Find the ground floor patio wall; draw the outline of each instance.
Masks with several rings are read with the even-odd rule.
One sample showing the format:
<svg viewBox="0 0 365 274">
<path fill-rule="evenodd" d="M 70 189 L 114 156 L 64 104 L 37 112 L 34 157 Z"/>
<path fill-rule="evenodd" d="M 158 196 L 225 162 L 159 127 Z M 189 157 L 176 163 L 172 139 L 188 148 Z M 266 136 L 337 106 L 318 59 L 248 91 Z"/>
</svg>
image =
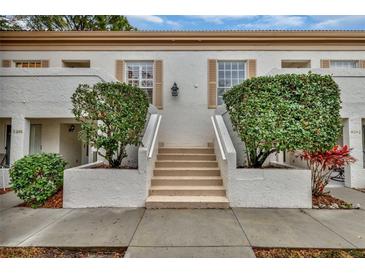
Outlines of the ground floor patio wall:
<svg viewBox="0 0 365 274">
<path fill-rule="evenodd" d="M 232 207 L 275 208 L 312 208 L 311 189 L 311 176 L 310 171 L 305 169 L 291 168 L 281 163 L 275 162 L 269 164 L 274 165 L 278 168 L 263 168 L 259 169 L 243 168 L 237 168 L 237 152 L 230 136 L 230 133 L 226 126 L 225 121 L 221 115 L 215 115 L 213 120 L 217 129 L 217 136 L 214 142 L 215 151 L 224 182 L 227 193 L 227 197 Z"/>
<path fill-rule="evenodd" d="M 148 194 L 147 177 L 145 172 L 141 172 L 137 169 L 112 169 L 98 168 L 96 167 L 103 162 L 99 162 L 65 170 L 64 181 L 64 193 L 63 208 L 70 208 L 105 207 L 143 207 Z"/>
</svg>

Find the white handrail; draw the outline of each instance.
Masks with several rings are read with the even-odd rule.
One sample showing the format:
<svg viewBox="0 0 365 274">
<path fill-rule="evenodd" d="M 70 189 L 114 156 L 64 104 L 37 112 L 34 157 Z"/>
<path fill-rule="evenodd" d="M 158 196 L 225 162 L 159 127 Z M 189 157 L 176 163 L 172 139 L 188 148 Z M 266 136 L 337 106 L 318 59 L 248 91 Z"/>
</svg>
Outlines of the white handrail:
<svg viewBox="0 0 365 274">
<path fill-rule="evenodd" d="M 152 153 L 153 155 L 154 148 L 156 141 L 158 133 L 161 120 L 162 116 L 160 115 L 158 119 L 154 134 L 152 142 L 150 148 L 149 147 L 148 159 L 151 159 L 152 157 Z"/>
<path fill-rule="evenodd" d="M 226 156 L 224 152 L 220 137 L 214 120 L 214 117 L 211 117 L 212 122 L 214 130 L 218 144 L 218 146 L 219 146 L 222 158 L 225 162 L 226 159 Z"/>
</svg>

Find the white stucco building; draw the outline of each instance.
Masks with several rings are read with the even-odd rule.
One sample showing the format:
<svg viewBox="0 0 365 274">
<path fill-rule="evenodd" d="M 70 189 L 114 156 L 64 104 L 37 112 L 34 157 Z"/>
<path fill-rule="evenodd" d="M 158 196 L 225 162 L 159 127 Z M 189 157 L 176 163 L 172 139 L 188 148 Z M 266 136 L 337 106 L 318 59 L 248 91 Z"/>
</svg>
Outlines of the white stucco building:
<svg viewBox="0 0 365 274">
<path fill-rule="evenodd" d="M 71 167 L 95 161 L 96 155 L 87 144 L 82 144 L 77 138 L 79 127 L 72 116 L 70 97 L 79 83 L 95 83 L 99 81 L 124 81 L 141 86 L 150 95 L 151 101 L 163 117 L 158 142 L 165 146 L 194 147 L 206 146 L 214 141 L 214 132 L 210 118 L 222 102 L 221 95 L 230 87 L 250 77 L 287 72 L 302 72 L 310 70 L 319 73 L 332 74 L 342 91 L 344 130 L 341 143 L 350 145 L 353 149 L 353 155 L 359 161 L 346 171 L 346 185 L 353 187 L 365 187 L 363 152 L 364 148 L 365 102 L 365 32 L 357 31 L 221 31 L 213 32 L 0 32 L 0 58 L 1 62 L 0 77 L 0 161 L 9 164 L 27 154 L 41 151 L 62 153 Z M 299 165 L 298 160 L 287 154 L 284 160 L 290 164 Z M 172 96 L 171 88 L 175 82 L 179 89 L 178 96 Z M 283 155 L 279 155 L 278 160 L 283 161 Z"/>
</svg>

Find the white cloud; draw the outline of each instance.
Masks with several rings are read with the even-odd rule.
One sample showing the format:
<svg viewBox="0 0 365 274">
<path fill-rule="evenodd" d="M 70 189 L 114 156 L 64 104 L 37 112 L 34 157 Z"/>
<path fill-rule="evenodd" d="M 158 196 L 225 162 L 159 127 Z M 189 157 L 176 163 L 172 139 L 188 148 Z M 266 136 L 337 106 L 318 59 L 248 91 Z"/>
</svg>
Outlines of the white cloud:
<svg viewBox="0 0 365 274">
<path fill-rule="evenodd" d="M 338 28 L 349 27 L 353 26 L 357 24 L 362 24 L 362 26 L 365 22 L 365 16 L 329 16 L 331 17 L 325 16 L 324 18 L 318 17 L 314 18 L 318 20 L 324 20 L 313 24 L 312 28 L 317 29 L 323 29 Z"/>
<path fill-rule="evenodd" d="M 160 16 L 150 15 L 135 15 L 131 16 L 127 16 L 129 17 L 140 21 L 145 21 L 145 22 L 161 24 L 164 22 L 163 18 L 159 17 Z"/>
<path fill-rule="evenodd" d="M 196 16 L 190 16 L 191 18 L 198 19 L 196 18 L 204 20 L 206 22 L 216 24 L 224 24 L 226 20 L 227 22 L 228 20 L 247 19 L 255 17 L 253 16 L 249 16 L 233 15 L 225 16 L 203 15 L 200 15 Z"/>
<path fill-rule="evenodd" d="M 260 16 L 259 18 L 253 21 L 246 23 L 239 24 L 238 27 L 249 29 L 274 29 L 288 27 L 294 27 L 298 28 L 304 26 L 306 22 L 306 18 L 302 16 Z"/>
<path fill-rule="evenodd" d="M 180 27 L 182 27 L 182 25 L 178 22 L 170 20 L 166 20 L 165 23 L 171 26 L 179 28 Z"/>
</svg>

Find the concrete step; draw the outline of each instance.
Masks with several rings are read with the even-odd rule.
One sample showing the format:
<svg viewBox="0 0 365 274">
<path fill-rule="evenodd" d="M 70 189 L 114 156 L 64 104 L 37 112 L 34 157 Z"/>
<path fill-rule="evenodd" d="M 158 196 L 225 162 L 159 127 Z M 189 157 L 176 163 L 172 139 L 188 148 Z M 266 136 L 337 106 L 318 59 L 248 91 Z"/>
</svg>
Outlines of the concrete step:
<svg viewBox="0 0 365 274">
<path fill-rule="evenodd" d="M 181 196 L 224 196 L 225 198 L 226 192 L 224 186 L 220 186 L 216 185 L 218 186 L 152 186 L 150 190 L 150 195 L 156 195 Z"/>
<path fill-rule="evenodd" d="M 173 167 L 175 168 L 155 168 L 153 172 L 154 176 L 220 176 L 220 170 L 218 167 L 212 168 L 197 168 L 191 167 L 177 168 Z"/>
<path fill-rule="evenodd" d="M 206 186 L 223 185 L 223 181 L 221 177 L 219 176 L 154 176 L 151 180 L 151 186 Z"/>
<path fill-rule="evenodd" d="M 214 154 L 214 148 L 204 147 L 163 147 L 159 148 L 158 152 L 161 153 L 184 154 Z"/>
<path fill-rule="evenodd" d="M 227 198 L 222 196 L 161 196 L 155 195 L 157 196 L 149 196 L 146 201 L 146 208 L 204 208 L 229 208 L 229 202 Z"/>
<path fill-rule="evenodd" d="M 188 154 L 170 153 L 159 153 L 157 156 L 157 160 L 196 160 L 215 161 L 216 159 L 216 155 L 214 154 L 192 154 L 186 153 Z"/>
<path fill-rule="evenodd" d="M 161 167 L 218 167 L 218 162 L 216 161 L 206 161 L 186 160 L 162 160 L 160 161 L 156 161 L 156 165 L 155 163 L 156 168 Z"/>
</svg>

